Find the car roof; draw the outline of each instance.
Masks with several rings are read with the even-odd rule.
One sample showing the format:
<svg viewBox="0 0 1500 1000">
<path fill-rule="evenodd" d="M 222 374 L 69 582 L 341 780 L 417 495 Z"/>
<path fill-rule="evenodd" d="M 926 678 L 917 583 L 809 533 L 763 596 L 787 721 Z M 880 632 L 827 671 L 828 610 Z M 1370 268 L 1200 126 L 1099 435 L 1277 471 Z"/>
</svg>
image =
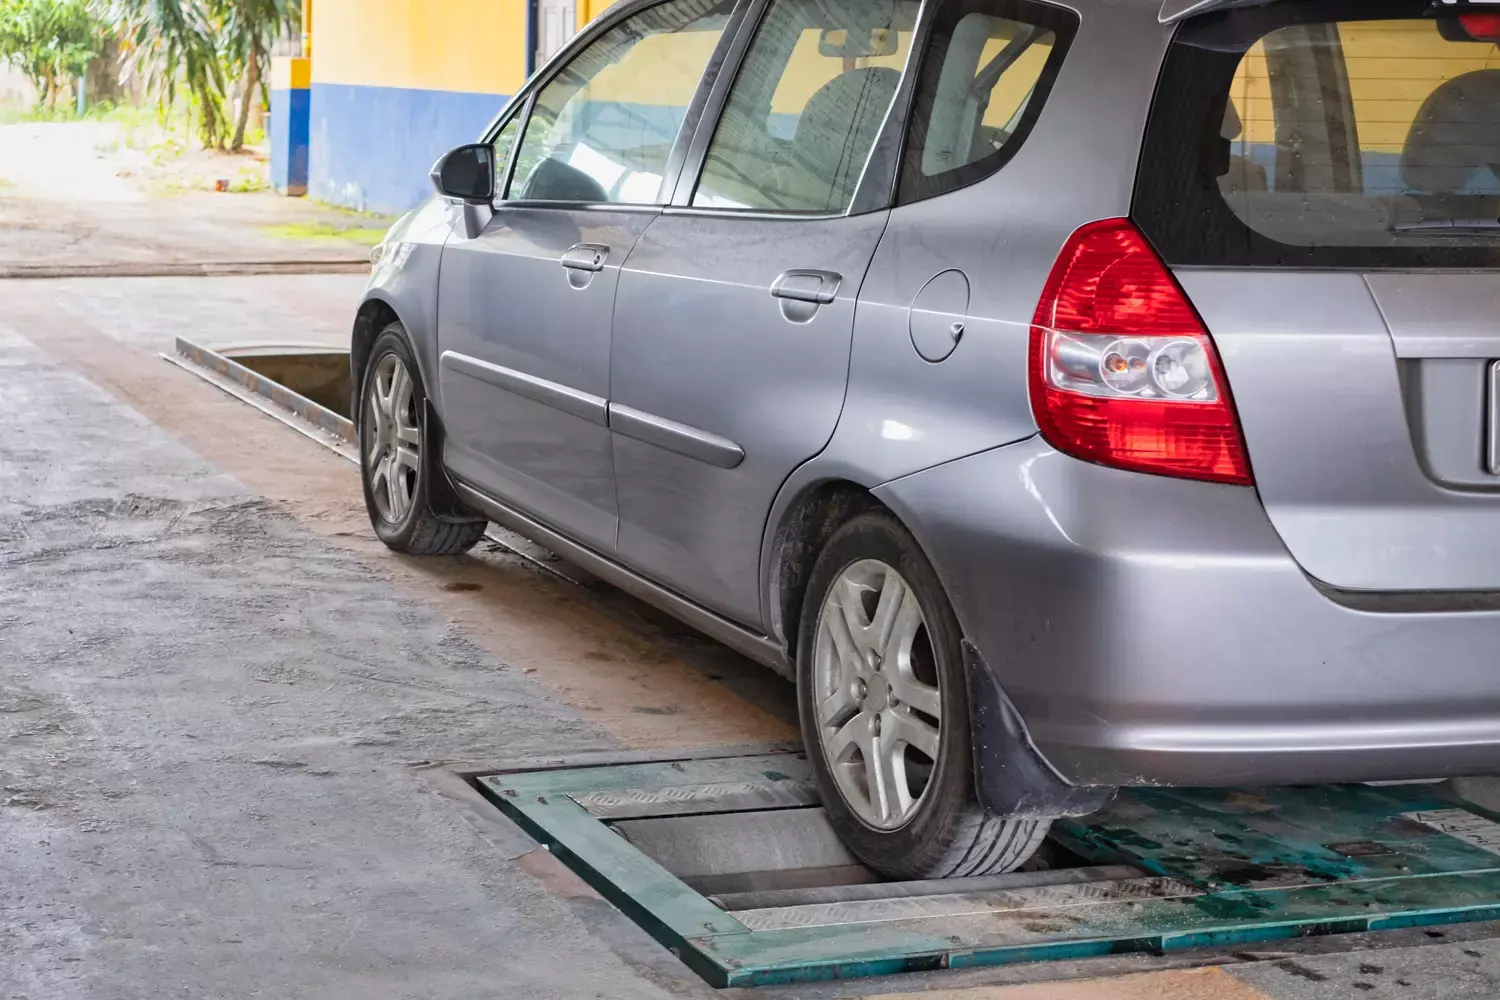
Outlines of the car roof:
<svg viewBox="0 0 1500 1000">
<path fill-rule="evenodd" d="M 1084 9 L 1095 6 L 1105 5 L 1118 7 L 1125 6 L 1139 9 L 1143 14 L 1149 12 L 1156 15 L 1162 23 L 1171 23 L 1200 13 L 1231 6 L 1246 6 L 1269 2 L 1271 0 L 1058 0 L 1066 5 Z M 655 5 L 662 0 L 616 0 L 598 15 L 603 17 Z"/>
<path fill-rule="evenodd" d="M 1053 0 L 1086 13 L 1092 8 L 1105 6 L 1117 8 L 1122 7 L 1135 9 L 1143 16 L 1150 16 L 1163 25 L 1173 24 L 1203 14 L 1225 9 L 1265 5 L 1277 0 Z M 663 0 L 614 0 L 595 20 L 629 13 L 658 4 Z"/>
<path fill-rule="evenodd" d="M 1174 23 L 1197 15 L 1227 8 L 1257 6 L 1272 2 L 1272 0 L 1162 0 L 1158 19 L 1165 24 Z"/>
</svg>

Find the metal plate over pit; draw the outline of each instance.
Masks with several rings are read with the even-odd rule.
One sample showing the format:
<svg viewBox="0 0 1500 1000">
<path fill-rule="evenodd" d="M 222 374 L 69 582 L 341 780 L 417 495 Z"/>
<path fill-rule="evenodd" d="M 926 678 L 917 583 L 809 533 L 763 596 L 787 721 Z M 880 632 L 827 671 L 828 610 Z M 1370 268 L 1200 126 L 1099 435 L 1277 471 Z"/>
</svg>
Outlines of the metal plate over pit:
<svg viewBox="0 0 1500 1000">
<path fill-rule="evenodd" d="M 1258 790 L 1130 791 L 1093 817 L 1057 823 L 1051 853 L 1074 865 L 998 876 L 917 883 L 883 883 L 846 852 L 822 815 L 805 758 L 791 752 L 501 773 L 476 779 L 487 798 L 714 986 L 752 986 L 1135 952 L 1157 952 L 1500 918 L 1500 822 L 1441 786 L 1337 786 Z"/>
</svg>

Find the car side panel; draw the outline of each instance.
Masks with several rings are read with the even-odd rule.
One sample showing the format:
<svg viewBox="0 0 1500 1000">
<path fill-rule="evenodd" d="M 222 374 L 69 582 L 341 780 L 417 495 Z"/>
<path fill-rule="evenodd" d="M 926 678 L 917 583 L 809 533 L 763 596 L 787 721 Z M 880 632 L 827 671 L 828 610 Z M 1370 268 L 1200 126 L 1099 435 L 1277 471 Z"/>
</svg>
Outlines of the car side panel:
<svg viewBox="0 0 1500 1000">
<path fill-rule="evenodd" d="M 429 397 L 441 412 L 436 331 L 438 280 L 443 247 L 460 218 L 460 210 L 437 197 L 433 197 L 397 222 L 386 236 L 384 256 L 373 268 L 360 304 L 379 299 L 394 311 L 406 329 Z"/>
<path fill-rule="evenodd" d="M 1348 607 L 1333 599 L 1298 568 L 1252 489 L 1113 470 L 1070 458 L 1035 438 L 902 478 L 875 491 L 910 527 L 946 582 L 961 625 L 1023 717 L 1032 742 L 1065 779 L 1077 785 L 1237 785 L 1415 779 L 1491 772 L 1500 762 L 1500 679 L 1492 653 L 1500 639 L 1500 609 L 1493 607 L 1432 612 Z"/>
<path fill-rule="evenodd" d="M 762 543 L 763 616 L 769 630 L 778 617 L 770 606 L 776 565 L 775 530 L 796 498 L 809 486 L 832 478 L 875 485 L 975 453 L 1032 437 L 1037 429 L 1030 408 L 1026 371 L 1031 321 L 1048 274 L 1065 239 L 1084 222 L 1128 215 L 1145 121 L 1170 32 L 1135 9 L 1091 4 L 1038 123 L 1015 157 L 996 174 L 969 187 L 895 209 L 865 281 L 857 307 L 849 386 L 843 415 L 828 447 L 791 477 L 779 493 Z M 966 275 L 970 292 L 966 313 L 940 317 L 964 326 L 954 353 L 938 364 L 924 359 L 913 344 L 913 324 L 932 320 L 913 308 L 932 279 L 955 269 Z"/>
<path fill-rule="evenodd" d="M 886 218 L 882 212 L 850 218 L 812 221 L 662 216 L 645 234 L 622 271 L 615 315 L 610 400 L 620 515 L 619 556 L 626 563 L 734 620 L 754 623 L 762 607 L 755 572 L 765 518 L 781 484 L 796 467 L 825 446 L 837 422 L 845 392 L 855 295 Z M 781 274 L 792 268 L 819 268 L 843 275 L 832 302 L 817 305 L 772 297 L 771 290 Z M 626 421 L 632 416 L 668 422 L 678 428 L 671 438 L 645 435 Z M 719 442 L 724 455 L 695 451 L 683 431 Z"/>
</svg>

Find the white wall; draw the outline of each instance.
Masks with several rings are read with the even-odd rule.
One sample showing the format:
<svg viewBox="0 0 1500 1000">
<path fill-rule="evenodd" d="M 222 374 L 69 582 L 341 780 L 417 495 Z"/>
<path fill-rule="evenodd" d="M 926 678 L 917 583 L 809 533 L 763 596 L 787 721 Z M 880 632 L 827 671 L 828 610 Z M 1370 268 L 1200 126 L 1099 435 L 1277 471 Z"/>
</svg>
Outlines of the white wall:
<svg viewBox="0 0 1500 1000">
<path fill-rule="evenodd" d="M 22 73 L 8 63 L 0 62 L 0 107 L 26 107 L 32 105 L 36 98 L 35 92 Z"/>
</svg>

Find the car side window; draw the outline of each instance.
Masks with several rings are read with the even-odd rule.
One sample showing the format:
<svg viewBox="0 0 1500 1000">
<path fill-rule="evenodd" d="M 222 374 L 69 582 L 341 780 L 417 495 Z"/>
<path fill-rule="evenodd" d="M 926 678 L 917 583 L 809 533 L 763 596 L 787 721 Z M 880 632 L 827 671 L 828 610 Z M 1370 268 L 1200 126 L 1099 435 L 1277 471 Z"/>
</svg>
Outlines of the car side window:
<svg viewBox="0 0 1500 1000">
<path fill-rule="evenodd" d="M 919 0 L 772 0 L 733 84 L 711 142 L 691 204 L 700 208 L 831 214 L 847 211 L 902 80 L 920 5 Z"/>
<path fill-rule="evenodd" d="M 539 91 L 523 135 L 507 196 L 512 199 L 593 203 L 658 204 L 667 163 L 687 111 L 728 22 L 733 0 L 669 0 L 611 27 L 580 52 Z"/>
<path fill-rule="evenodd" d="M 496 175 L 495 191 L 504 193 L 506 187 L 512 152 L 519 134 L 523 115 L 517 113 L 503 126 L 491 143 L 494 149 L 494 160 Z"/>
<path fill-rule="evenodd" d="M 971 184 L 998 171 L 1016 154 L 1041 112 L 1078 24 L 1076 13 L 1032 0 L 946 0 L 939 12 L 924 53 L 913 103 L 907 146 L 902 158 L 899 201 L 903 203 L 929 198 Z"/>
</svg>

